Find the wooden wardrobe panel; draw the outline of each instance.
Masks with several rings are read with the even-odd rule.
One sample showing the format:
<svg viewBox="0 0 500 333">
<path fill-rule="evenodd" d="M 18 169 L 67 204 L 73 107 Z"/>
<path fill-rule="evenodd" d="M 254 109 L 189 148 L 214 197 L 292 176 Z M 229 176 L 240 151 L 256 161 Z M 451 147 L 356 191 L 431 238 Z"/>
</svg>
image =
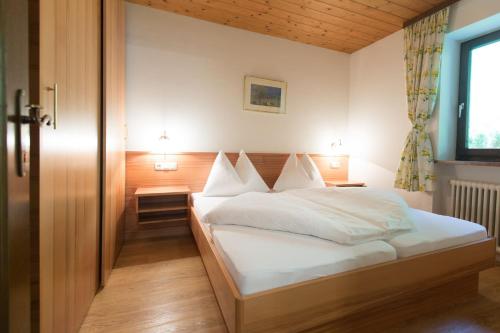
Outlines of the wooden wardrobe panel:
<svg viewBox="0 0 500 333">
<path fill-rule="evenodd" d="M 57 128 L 44 128 L 40 135 L 40 258 L 41 332 L 77 332 L 97 291 L 98 283 L 99 201 L 100 203 L 99 154 L 101 90 L 101 2 L 97 0 L 76 1 L 68 0 L 48 0 L 40 2 L 40 100 L 44 112 L 55 118 L 55 98 L 53 88 L 57 83 Z"/>
<path fill-rule="evenodd" d="M 103 142 L 103 198 L 104 202 L 102 216 L 103 221 L 102 230 L 102 241 L 101 283 L 105 284 L 120 250 L 123 240 L 125 213 L 125 91 L 125 13 L 124 0 L 104 0 L 103 6 L 104 30 L 103 68 L 104 78 Z"/>
<path fill-rule="evenodd" d="M 47 242 L 47 249 L 41 248 L 41 267 L 50 267 L 51 271 L 41 272 L 41 281 L 47 281 L 41 284 L 42 305 L 41 312 L 41 332 L 62 332 L 65 328 L 66 308 L 65 304 L 66 276 L 66 241 L 65 231 L 66 209 L 66 196 L 64 192 L 66 188 L 66 177 L 65 154 L 58 152 L 57 142 L 61 140 L 62 130 L 56 132 L 53 128 L 44 128 L 41 135 L 40 160 L 40 179 L 45 180 L 40 182 L 40 227 L 40 243 Z M 52 111 L 52 117 L 55 118 L 55 108 L 53 92 L 49 91 L 57 81 L 59 87 L 57 104 L 60 110 L 65 110 L 66 45 L 66 38 L 57 30 L 66 27 L 60 18 L 66 15 L 66 1 L 51 0 L 46 3 L 40 2 L 40 20 L 41 26 L 48 25 L 46 32 L 40 31 L 40 50 L 46 49 L 47 58 L 42 57 L 44 52 L 41 52 L 41 70 L 53 67 L 53 75 L 48 75 L 45 79 L 41 74 L 41 94 L 47 98 L 42 98 L 42 108 Z M 47 13 L 42 9 L 49 3 L 53 4 L 53 17 L 46 17 Z M 49 44 L 44 40 L 45 34 L 54 34 L 54 44 Z M 45 212 L 52 210 L 52 220 Z M 53 25 L 47 22 L 51 19 L 55 20 Z"/>
<path fill-rule="evenodd" d="M 96 0 L 68 1 L 70 22 L 69 37 L 69 59 L 74 62 L 74 66 L 70 66 L 70 104 L 76 106 L 70 112 L 71 129 L 76 135 L 76 147 L 71 152 L 72 172 L 69 176 L 73 191 L 70 197 L 74 203 L 74 219 L 75 245 L 73 249 L 75 258 L 74 267 L 70 267 L 74 279 L 69 279 L 71 284 L 69 290 L 70 301 L 74 301 L 75 306 L 73 322 L 70 322 L 71 331 L 78 330 L 82 323 L 98 288 L 99 258 L 98 246 L 99 242 L 99 218 L 100 178 L 99 174 L 100 164 L 99 154 L 101 87 L 101 1 Z M 73 19 L 75 23 L 71 25 Z"/>
<path fill-rule="evenodd" d="M 38 187 L 39 194 L 38 198 L 39 220 L 39 258 L 40 262 L 39 269 L 40 301 L 39 305 L 40 311 L 40 332 L 53 332 L 55 291 L 54 284 L 55 280 L 54 261 L 55 246 L 54 241 L 54 227 L 55 221 L 54 202 L 55 198 L 54 193 L 55 180 L 54 175 L 54 158 L 55 132 L 52 127 L 45 127 L 39 129 L 39 147 L 31 148 L 45 153 L 39 155 L 39 171 L 38 184 L 32 184 L 32 188 Z M 52 94 L 47 88 L 52 86 L 56 80 L 55 76 L 56 48 L 56 0 L 47 0 L 39 3 L 39 17 L 37 21 L 39 25 L 38 60 L 39 82 L 37 92 L 38 100 L 32 100 L 45 108 L 44 112 L 52 116 L 54 107 Z"/>
</svg>

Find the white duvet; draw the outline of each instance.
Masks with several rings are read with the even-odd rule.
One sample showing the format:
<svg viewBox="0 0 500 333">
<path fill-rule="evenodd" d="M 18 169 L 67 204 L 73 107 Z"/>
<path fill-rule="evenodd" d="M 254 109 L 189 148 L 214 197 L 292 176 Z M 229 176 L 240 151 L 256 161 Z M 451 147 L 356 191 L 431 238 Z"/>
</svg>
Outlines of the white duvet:
<svg viewBox="0 0 500 333">
<path fill-rule="evenodd" d="M 240 225 L 264 229 L 290 232 L 298 234 L 310 235 L 344 244 L 357 244 L 374 240 L 382 240 L 389 239 L 401 232 L 411 230 L 413 225 L 408 213 L 408 207 L 405 201 L 393 192 L 377 190 L 366 188 L 323 188 L 321 189 L 307 189 L 293 190 L 277 193 L 259 193 L 253 192 L 242 194 L 221 203 L 203 217 L 203 222 L 213 224 L 230 225 Z"/>
</svg>

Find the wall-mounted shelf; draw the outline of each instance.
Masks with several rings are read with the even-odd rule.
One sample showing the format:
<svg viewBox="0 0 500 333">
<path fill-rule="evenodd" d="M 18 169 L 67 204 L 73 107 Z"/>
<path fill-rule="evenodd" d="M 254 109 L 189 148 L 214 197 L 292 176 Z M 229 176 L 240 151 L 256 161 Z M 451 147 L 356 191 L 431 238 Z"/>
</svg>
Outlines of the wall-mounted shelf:
<svg viewBox="0 0 500 333">
<path fill-rule="evenodd" d="M 140 225 L 150 225 L 160 223 L 171 223 L 188 222 L 189 218 L 190 196 L 190 189 L 186 186 L 168 186 L 164 187 L 143 187 L 139 188 L 135 191 L 137 220 Z"/>
</svg>

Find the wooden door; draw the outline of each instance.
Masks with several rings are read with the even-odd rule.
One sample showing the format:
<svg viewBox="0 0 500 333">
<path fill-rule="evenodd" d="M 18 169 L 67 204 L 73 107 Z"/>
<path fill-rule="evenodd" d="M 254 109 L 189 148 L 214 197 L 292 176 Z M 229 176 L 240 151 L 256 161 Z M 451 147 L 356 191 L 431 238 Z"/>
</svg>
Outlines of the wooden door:
<svg viewBox="0 0 500 333">
<path fill-rule="evenodd" d="M 0 326 L 0 332 L 31 332 L 31 259 L 29 199 L 29 125 L 21 122 L 21 117 L 27 117 L 29 109 L 25 107 L 29 102 L 28 0 L 0 0 L 0 164 Z"/>
<path fill-rule="evenodd" d="M 77 332 L 97 291 L 99 275 L 99 252 L 100 160 L 99 156 L 101 103 L 101 0 L 74 1 L 70 0 L 47 0 L 39 2 L 39 102 L 47 112 L 51 113 L 55 121 L 55 127 L 40 130 L 39 151 L 40 160 L 39 171 L 40 276 L 40 332 Z"/>
</svg>

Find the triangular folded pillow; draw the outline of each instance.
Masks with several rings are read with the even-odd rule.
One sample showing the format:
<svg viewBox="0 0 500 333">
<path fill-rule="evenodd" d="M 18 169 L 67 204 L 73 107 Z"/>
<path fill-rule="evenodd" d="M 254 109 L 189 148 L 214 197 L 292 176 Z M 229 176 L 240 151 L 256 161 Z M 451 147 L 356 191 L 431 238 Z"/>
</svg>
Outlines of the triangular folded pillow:
<svg viewBox="0 0 500 333">
<path fill-rule="evenodd" d="M 326 186 L 320 172 L 318 168 L 310 156 L 306 154 L 304 154 L 301 159 L 302 164 L 312 182 L 311 181 L 310 187 L 319 188 L 326 187 Z"/>
<path fill-rule="evenodd" d="M 313 161 L 308 155 L 304 155 L 300 161 L 295 154 L 291 154 L 284 165 L 280 175 L 273 187 L 275 191 L 282 191 L 290 189 L 309 188 L 317 188 L 326 187 L 318 169 Z"/>
<path fill-rule="evenodd" d="M 267 192 L 269 189 L 245 153 L 241 150 L 235 169 L 227 157 L 224 152 L 220 151 L 215 160 L 203 191 L 204 196 L 232 196 L 248 192 Z"/>
<path fill-rule="evenodd" d="M 269 188 L 255 168 L 253 164 L 248 157 L 244 151 L 242 150 L 239 155 L 239 157 L 236 164 L 235 169 L 241 180 L 244 186 L 242 193 L 249 192 L 268 192 Z"/>
</svg>

